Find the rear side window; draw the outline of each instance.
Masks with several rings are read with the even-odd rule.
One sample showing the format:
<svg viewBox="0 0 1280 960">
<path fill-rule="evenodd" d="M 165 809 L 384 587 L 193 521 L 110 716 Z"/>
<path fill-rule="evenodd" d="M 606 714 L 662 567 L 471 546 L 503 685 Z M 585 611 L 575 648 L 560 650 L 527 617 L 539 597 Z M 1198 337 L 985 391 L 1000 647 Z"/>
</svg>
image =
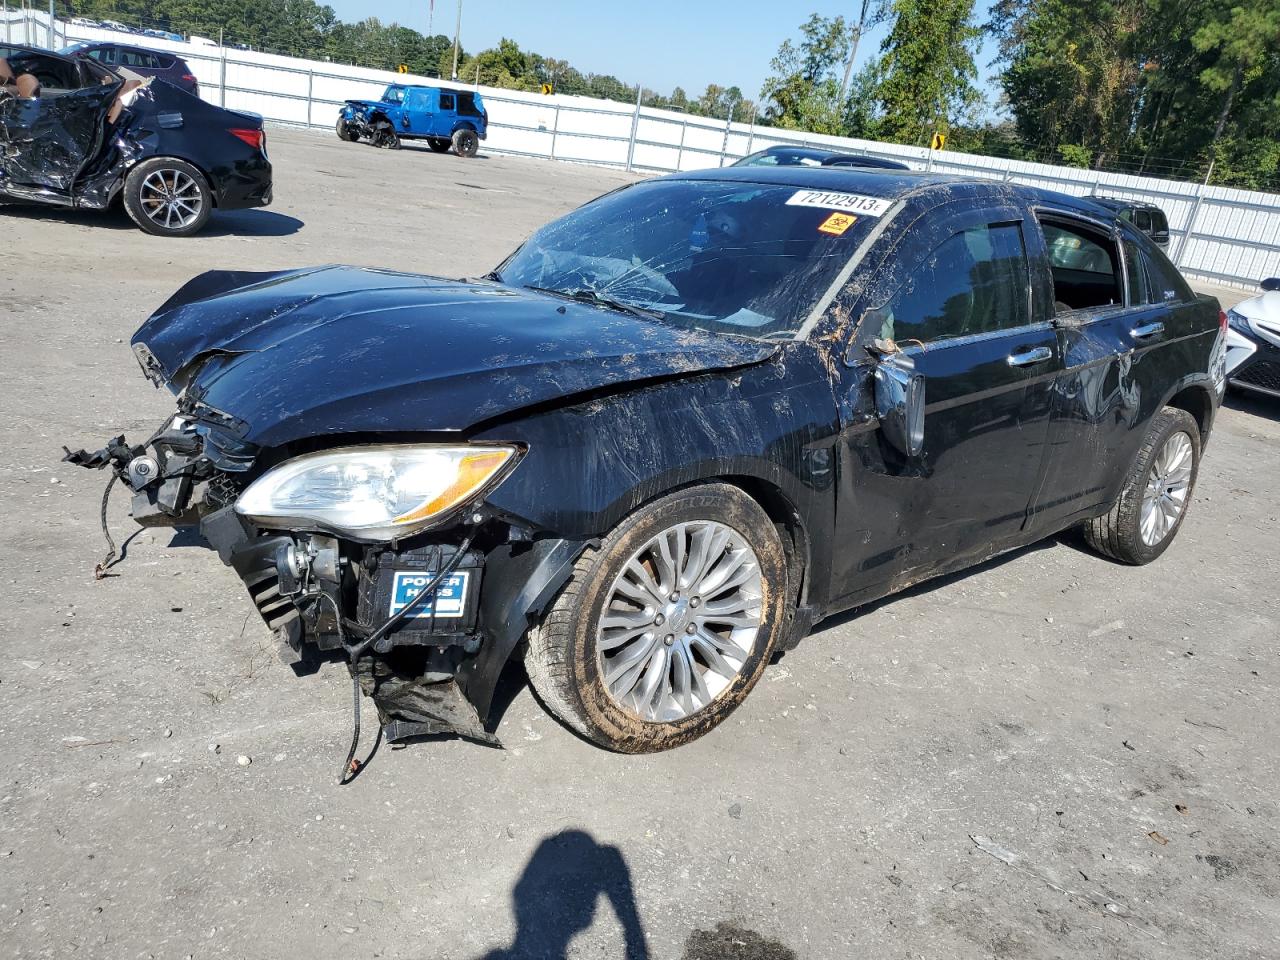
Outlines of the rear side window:
<svg viewBox="0 0 1280 960">
<path fill-rule="evenodd" d="M 1123 249 L 1128 280 L 1128 305 L 1133 306 L 1149 303 L 1149 288 L 1146 272 L 1141 255 L 1133 241 L 1126 240 L 1123 244 Z"/>
<path fill-rule="evenodd" d="M 474 94 L 470 92 L 460 92 L 458 95 L 458 113 L 465 116 L 480 116 L 481 113 L 476 104 Z"/>
<path fill-rule="evenodd" d="M 1156 209 L 1151 212 L 1151 218 L 1152 228 L 1151 235 L 1154 240 L 1161 243 L 1167 243 L 1169 238 L 1169 230 L 1166 216 L 1163 211 Z"/>
<path fill-rule="evenodd" d="M 453 111 L 455 108 L 455 96 L 452 94 L 440 93 L 440 109 L 443 111 Z"/>
<path fill-rule="evenodd" d="M 1151 215 L 1149 211 L 1145 210 L 1135 210 L 1133 217 L 1134 225 L 1141 231 L 1149 234 L 1152 228 Z"/>
<path fill-rule="evenodd" d="M 927 343 L 1024 326 L 1029 322 L 1028 294 L 1029 290 L 1028 269 L 1020 224 L 979 225 L 952 236 L 934 250 L 880 312 L 879 337 L 901 341 L 916 340 Z"/>
</svg>

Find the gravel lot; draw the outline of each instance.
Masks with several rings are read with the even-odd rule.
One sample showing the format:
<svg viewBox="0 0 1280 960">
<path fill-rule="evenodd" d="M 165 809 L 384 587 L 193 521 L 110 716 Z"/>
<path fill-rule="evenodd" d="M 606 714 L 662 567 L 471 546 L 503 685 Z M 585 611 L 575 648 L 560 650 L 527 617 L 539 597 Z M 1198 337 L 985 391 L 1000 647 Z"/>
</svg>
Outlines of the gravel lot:
<svg viewBox="0 0 1280 960">
<path fill-rule="evenodd" d="M 501 751 L 449 740 L 380 752 L 352 786 L 333 783 L 350 735 L 350 681 L 338 665 L 302 680 L 280 665 L 237 577 L 189 535 L 140 532 L 117 576 L 95 583 L 101 478 L 58 463 L 61 444 L 95 447 L 111 434 L 147 432 L 172 406 L 140 376 L 126 341 L 146 315 L 192 275 L 210 268 L 272 269 L 340 261 L 457 275 L 484 273 L 536 225 L 629 178 L 620 172 L 510 158 L 459 159 L 414 149 L 389 154 L 317 134 L 271 131 L 278 199 L 270 210 L 217 216 L 203 236 L 180 242 L 148 237 L 120 217 L 9 208 L 0 217 L 8 241 L 0 290 L 0 529 L 6 662 L 0 670 L 0 953 L 23 957 L 729 958 L 1276 957 L 1280 936 L 1280 607 L 1276 595 L 1280 500 L 1280 403 L 1230 398 L 1219 419 L 1189 517 L 1176 544 L 1156 565 L 1132 570 L 1095 558 L 1065 536 L 836 619 L 772 667 L 741 710 L 716 733 L 674 753 L 638 758 L 611 755 L 580 742 L 544 714 L 517 674 L 509 678 Z M 128 532 L 123 497 L 112 510 L 115 530 Z"/>
</svg>

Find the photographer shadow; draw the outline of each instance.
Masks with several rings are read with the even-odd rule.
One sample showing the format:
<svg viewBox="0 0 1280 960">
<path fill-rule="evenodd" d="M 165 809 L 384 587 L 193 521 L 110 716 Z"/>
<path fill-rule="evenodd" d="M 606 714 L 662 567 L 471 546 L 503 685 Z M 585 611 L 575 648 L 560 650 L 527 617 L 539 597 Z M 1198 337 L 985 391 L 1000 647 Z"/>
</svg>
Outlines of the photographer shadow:
<svg viewBox="0 0 1280 960">
<path fill-rule="evenodd" d="M 507 947 L 490 951 L 476 960 L 563 960 L 574 937 L 592 926 L 600 897 L 608 900 L 623 929 L 624 960 L 649 960 L 650 954 L 636 905 L 630 871 L 621 852 L 616 847 L 599 844 L 588 833 L 578 830 L 566 830 L 544 839 L 533 853 L 512 893 L 517 929 L 513 943 Z"/>
</svg>

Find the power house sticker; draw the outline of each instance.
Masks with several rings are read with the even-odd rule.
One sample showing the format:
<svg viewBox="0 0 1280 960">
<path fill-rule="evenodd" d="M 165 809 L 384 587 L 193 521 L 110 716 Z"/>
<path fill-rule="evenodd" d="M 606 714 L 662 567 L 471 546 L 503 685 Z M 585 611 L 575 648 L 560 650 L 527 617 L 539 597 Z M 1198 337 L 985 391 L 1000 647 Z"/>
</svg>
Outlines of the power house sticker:
<svg viewBox="0 0 1280 960">
<path fill-rule="evenodd" d="M 892 201 L 887 199 L 847 193 L 816 190 L 799 190 L 786 200 L 786 204 L 836 210 L 864 216 L 880 217 L 891 207 Z"/>
</svg>

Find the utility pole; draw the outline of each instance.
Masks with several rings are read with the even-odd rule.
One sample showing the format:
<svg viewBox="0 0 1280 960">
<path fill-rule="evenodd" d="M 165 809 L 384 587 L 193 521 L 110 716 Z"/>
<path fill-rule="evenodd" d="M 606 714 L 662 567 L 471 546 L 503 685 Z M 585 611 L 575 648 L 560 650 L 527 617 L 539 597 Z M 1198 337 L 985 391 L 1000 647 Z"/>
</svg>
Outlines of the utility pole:
<svg viewBox="0 0 1280 960">
<path fill-rule="evenodd" d="M 462 0 L 457 0 L 457 13 L 453 46 L 453 57 L 451 79 L 456 82 L 458 78 L 458 64 L 460 27 L 462 11 Z"/>
<path fill-rule="evenodd" d="M 862 0 L 858 22 L 853 27 L 851 35 L 851 49 L 846 64 L 840 91 L 840 101 L 844 102 L 850 82 L 852 70 L 856 56 L 861 36 L 865 28 L 871 0 Z"/>
</svg>

